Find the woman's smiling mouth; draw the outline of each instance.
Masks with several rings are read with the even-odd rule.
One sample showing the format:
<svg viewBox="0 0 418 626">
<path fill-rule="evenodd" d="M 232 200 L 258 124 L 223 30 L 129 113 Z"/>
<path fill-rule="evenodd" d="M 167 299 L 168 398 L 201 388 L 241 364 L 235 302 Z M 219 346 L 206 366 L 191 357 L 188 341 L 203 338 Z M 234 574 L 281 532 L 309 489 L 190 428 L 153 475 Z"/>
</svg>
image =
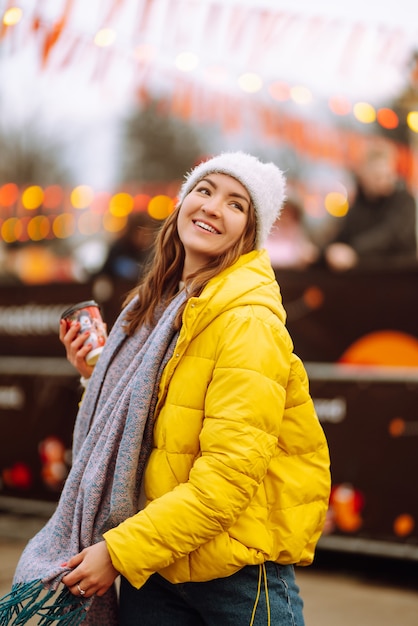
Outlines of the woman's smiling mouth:
<svg viewBox="0 0 418 626">
<path fill-rule="evenodd" d="M 198 220 L 193 220 L 193 223 L 200 228 L 201 228 L 208 232 L 215 234 L 219 234 L 221 233 L 217 229 L 210 225 L 202 221 Z"/>
</svg>

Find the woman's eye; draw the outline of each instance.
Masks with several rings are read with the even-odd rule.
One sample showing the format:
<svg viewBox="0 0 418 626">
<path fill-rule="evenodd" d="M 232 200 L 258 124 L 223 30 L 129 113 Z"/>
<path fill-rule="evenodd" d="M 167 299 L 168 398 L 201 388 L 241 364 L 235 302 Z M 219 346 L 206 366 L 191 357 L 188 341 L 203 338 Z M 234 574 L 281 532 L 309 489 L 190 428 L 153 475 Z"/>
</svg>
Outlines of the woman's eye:
<svg viewBox="0 0 418 626">
<path fill-rule="evenodd" d="M 239 210 L 239 211 L 243 212 L 244 210 L 243 206 L 240 203 L 234 202 L 233 201 L 232 206 L 233 206 Z"/>
<path fill-rule="evenodd" d="M 203 193 L 209 195 L 210 193 L 209 189 L 206 187 L 198 187 L 197 190 L 198 192 Z"/>
</svg>

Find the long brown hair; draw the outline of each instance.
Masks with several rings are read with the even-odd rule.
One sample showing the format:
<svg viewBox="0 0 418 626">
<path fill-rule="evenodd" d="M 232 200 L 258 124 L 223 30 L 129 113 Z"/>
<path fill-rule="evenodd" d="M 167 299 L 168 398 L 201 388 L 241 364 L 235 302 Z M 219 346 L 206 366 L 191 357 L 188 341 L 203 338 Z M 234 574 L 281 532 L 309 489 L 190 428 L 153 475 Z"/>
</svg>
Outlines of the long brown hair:
<svg viewBox="0 0 418 626">
<path fill-rule="evenodd" d="M 129 292 L 123 304 L 125 307 L 135 296 L 139 296 L 137 303 L 125 316 L 127 335 L 132 335 L 138 327 L 144 324 L 154 325 L 156 308 L 164 301 L 168 303 L 177 294 L 182 276 L 185 254 L 184 248 L 179 236 L 177 228 L 177 220 L 180 207 L 177 207 L 171 215 L 166 219 L 157 236 L 153 255 L 147 270 L 137 286 Z M 188 299 L 199 295 L 209 280 L 237 261 L 241 255 L 254 250 L 256 239 L 256 220 L 254 208 L 250 203 L 246 227 L 241 238 L 229 249 L 221 255 L 214 258 L 202 269 L 189 276 L 187 287 Z M 177 316 L 176 327 L 180 327 L 183 310 L 186 305 L 187 299 Z"/>
</svg>

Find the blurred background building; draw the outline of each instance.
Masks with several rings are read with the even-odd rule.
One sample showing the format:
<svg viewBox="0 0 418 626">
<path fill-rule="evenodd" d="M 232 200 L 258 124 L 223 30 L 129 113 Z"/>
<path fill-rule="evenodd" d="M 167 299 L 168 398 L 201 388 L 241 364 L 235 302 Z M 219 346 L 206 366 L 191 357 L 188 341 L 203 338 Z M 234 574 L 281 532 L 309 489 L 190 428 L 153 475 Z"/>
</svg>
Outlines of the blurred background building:
<svg viewBox="0 0 418 626">
<path fill-rule="evenodd" d="M 221 3 L 211 0 L 109 0 L 105 2 L 2 0 L 0 7 L 0 225 L 1 280 L 34 284 L 58 280 L 83 281 L 98 270 L 112 242 L 123 232 L 130 212 L 148 211 L 154 219 L 163 219 L 173 206 L 182 173 L 207 154 L 225 149 L 246 149 L 275 162 L 287 172 L 291 191 L 298 196 L 306 225 L 316 245 L 323 246 L 339 227 L 336 222 L 347 213 L 354 183 L 352 174 L 372 137 L 383 136 L 395 144 L 397 172 L 415 196 L 418 185 L 416 142 L 418 127 L 417 30 L 411 0 L 370 7 L 358 0 L 345 7 L 323 0 L 313 5 L 306 0 L 226 0 Z"/>
</svg>

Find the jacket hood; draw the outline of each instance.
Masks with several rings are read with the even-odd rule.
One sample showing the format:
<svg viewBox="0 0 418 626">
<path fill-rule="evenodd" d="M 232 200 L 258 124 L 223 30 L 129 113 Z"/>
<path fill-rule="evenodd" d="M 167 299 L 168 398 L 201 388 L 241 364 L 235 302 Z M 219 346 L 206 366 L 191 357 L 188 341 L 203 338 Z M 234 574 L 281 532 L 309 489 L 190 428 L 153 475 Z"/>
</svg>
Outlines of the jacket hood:
<svg viewBox="0 0 418 626">
<path fill-rule="evenodd" d="M 239 307 L 250 305 L 266 306 L 285 324 L 286 315 L 282 302 L 281 293 L 274 274 L 267 251 L 263 250 L 256 250 L 241 256 L 237 262 L 209 281 L 199 297 L 190 299 L 186 308 L 185 313 L 190 309 L 194 310 L 195 316 L 193 333 L 198 333 L 223 312 Z"/>
</svg>

